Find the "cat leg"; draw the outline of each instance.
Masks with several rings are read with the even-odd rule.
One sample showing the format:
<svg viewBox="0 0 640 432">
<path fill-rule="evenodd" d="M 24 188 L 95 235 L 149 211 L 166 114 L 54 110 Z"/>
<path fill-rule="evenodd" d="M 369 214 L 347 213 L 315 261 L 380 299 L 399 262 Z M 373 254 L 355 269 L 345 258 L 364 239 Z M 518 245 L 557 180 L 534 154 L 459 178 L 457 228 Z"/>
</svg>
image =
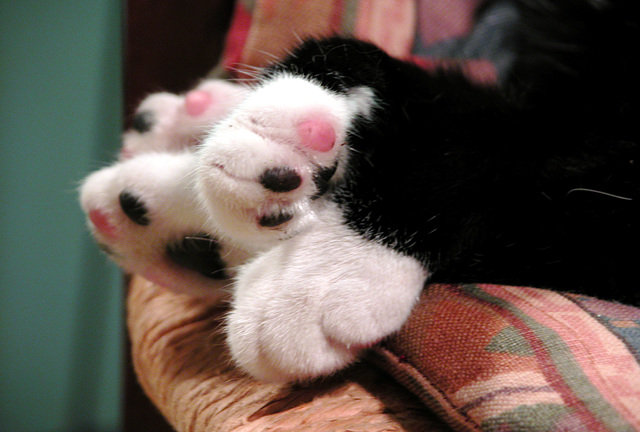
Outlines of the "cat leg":
<svg viewBox="0 0 640 432">
<path fill-rule="evenodd" d="M 269 78 L 253 91 L 233 113 L 215 126 L 199 148 L 198 186 L 213 220 L 223 233 L 246 247 L 256 247 L 264 252 L 241 269 L 234 291 L 234 299 L 228 322 L 228 338 L 233 358 L 241 368 L 260 379 L 281 381 L 306 379 L 333 372 L 356 360 L 361 351 L 398 329 L 407 318 L 426 278 L 426 272 L 417 260 L 399 254 L 379 244 L 364 239 L 348 229 L 340 217 L 340 209 L 330 201 L 331 191 L 349 176 L 350 149 L 347 142 L 355 122 L 369 116 L 375 103 L 372 91 L 364 86 L 341 93 L 330 91 L 312 80 L 281 73 Z"/>
<path fill-rule="evenodd" d="M 357 360 L 362 351 L 399 329 L 407 319 L 422 289 L 428 273 L 417 260 L 400 254 L 375 242 L 364 239 L 348 229 L 340 219 L 338 209 L 330 204 L 319 212 L 317 224 L 287 241 L 282 242 L 244 266 L 238 275 L 227 329 L 228 341 L 233 359 L 240 368 L 258 379 L 268 381 L 296 381 L 310 379 L 334 372 Z"/>
<path fill-rule="evenodd" d="M 340 94 L 327 90 L 312 80 L 287 74 L 282 74 L 270 78 L 253 90 L 231 115 L 216 125 L 199 148 L 199 187 L 212 217 L 225 234 L 250 247 L 261 245 L 267 248 L 300 232 L 315 221 L 314 210 L 324 194 L 348 175 L 349 148 L 346 144 L 355 119 L 368 116 L 374 103 L 371 91 L 365 87 L 354 89 L 349 94 Z"/>
</svg>

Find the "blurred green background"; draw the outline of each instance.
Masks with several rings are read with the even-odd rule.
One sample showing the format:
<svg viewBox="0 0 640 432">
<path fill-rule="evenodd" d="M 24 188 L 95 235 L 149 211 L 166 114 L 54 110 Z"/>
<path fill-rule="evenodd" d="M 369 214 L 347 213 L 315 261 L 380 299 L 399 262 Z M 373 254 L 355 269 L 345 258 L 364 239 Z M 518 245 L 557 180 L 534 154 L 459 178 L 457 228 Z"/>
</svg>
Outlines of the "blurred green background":
<svg viewBox="0 0 640 432">
<path fill-rule="evenodd" d="M 116 431 L 120 429 L 121 378 L 123 333 L 122 286 L 120 273 L 100 254 L 88 235 L 77 201 L 77 184 L 86 174 L 111 160 L 118 145 L 121 122 L 122 7 L 118 0 L 59 0 L 52 2 L 29 0 L 0 0 L 0 432 Z"/>
</svg>

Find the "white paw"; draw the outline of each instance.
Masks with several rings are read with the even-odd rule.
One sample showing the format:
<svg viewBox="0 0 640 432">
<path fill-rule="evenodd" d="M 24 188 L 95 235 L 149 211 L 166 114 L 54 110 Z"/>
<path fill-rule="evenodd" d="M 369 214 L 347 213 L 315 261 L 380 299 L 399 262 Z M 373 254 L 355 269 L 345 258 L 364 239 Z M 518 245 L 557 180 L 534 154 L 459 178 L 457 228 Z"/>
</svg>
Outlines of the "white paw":
<svg viewBox="0 0 640 432">
<path fill-rule="evenodd" d="M 415 259 L 401 255 L 379 244 L 364 240 L 340 223 L 337 209 L 329 207 L 319 212 L 318 223 L 308 230 L 276 246 L 245 266 L 239 274 L 234 294 L 233 307 L 228 318 L 228 341 L 233 359 L 242 369 L 258 379 L 268 381 L 293 381 L 309 379 L 332 373 L 355 361 L 361 351 L 399 329 L 408 317 L 426 279 L 426 271 Z"/>
<path fill-rule="evenodd" d="M 145 153 L 95 172 L 85 179 L 80 190 L 81 205 L 86 215 L 93 236 L 114 261 L 128 271 L 141 274 L 148 279 L 179 292 L 210 296 L 221 296 L 221 289 L 230 283 L 228 279 L 234 275 L 233 269 L 247 258 L 247 254 L 241 250 L 212 236 L 206 212 L 196 194 L 194 172 L 196 157 L 193 153 Z"/>
<path fill-rule="evenodd" d="M 309 80 L 287 75 L 281 75 L 269 80 L 253 91 L 231 116 L 216 125 L 205 139 L 199 150 L 199 188 L 215 221 L 226 234 L 247 245 L 263 244 L 268 245 L 296 234 L 314 220 L 315 200 L 346 174 L 348 149 L 345 145 L 352 122 L 357 115 L 367 116 L 373 103 L 371 92 L 363 88 L 346 95 L 331 92 Z"/>
<path fill-rule="evenodd" d="M 205 80 L 198 86 L 183 95 L 178 95 L 164 92 L 152 94 L 143 100 L 137 109 L 132 121 L 132 129 L 123 134 L 123 143 L 122 154 L 123 158 L 128 158 L 143 152 L 158 151 L 182 151 L 199 143 L 211 126 L 231 112 L 244 98 L 247 92 L 246 88 L 237 84 L 221 80 Z"/>
</svg>

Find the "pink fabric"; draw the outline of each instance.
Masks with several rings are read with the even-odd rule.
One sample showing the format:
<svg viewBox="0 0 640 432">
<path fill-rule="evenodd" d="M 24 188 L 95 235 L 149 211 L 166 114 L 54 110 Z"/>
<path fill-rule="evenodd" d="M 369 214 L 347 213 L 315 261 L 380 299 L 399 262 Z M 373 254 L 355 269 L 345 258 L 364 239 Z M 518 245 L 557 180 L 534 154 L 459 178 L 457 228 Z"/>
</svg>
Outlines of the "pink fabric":
<svg viewBox="0 0 640 432">
<path fill-rule="evenodd" d="M 374 350 L 373 358 L 458 430 L 481 430 L 612 431 L 640 430 L 640 366 L 637 348 L 640 341 L 640 309 L 579 296 L 532 288 L 489 285 L 432 285 L 425 291 L 419 304 L 402 330 Z M 603 311 L 602 304 L 607 304 L 607 314 L 593 314 L 592 309 Z M 625 320 L 614 319 L 624 313 Z"/>
<path fill-rule="evenodd" d="M 469 33 L 474 23 L 474 13 L 483 0 L 417 0 L 418 18 L 418 32 L 424 44 L 428 46 L 449 38 L 456 38 L 461 37 Z"/>
</svg>

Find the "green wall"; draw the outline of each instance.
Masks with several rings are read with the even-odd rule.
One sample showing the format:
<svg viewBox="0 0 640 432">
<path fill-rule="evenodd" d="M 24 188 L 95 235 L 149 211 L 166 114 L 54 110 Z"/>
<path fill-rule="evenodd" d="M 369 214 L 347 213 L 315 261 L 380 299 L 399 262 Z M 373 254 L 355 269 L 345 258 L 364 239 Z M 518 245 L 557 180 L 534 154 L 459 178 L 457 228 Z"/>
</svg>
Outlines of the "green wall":
<svg viewBox="0 0 640 432">
<path fill-rule="evenodd" d="M 77 201 L 76 185 L 82 177 L 111 159 L 117 146 L 121 120 L 121 3 L 117 0 L 77 1 L 0 0 L 0 432 L 114 431 L 120 429 L 122 317 L 121 275 L 99 252 L 88 236 Z"/>
</svg>

